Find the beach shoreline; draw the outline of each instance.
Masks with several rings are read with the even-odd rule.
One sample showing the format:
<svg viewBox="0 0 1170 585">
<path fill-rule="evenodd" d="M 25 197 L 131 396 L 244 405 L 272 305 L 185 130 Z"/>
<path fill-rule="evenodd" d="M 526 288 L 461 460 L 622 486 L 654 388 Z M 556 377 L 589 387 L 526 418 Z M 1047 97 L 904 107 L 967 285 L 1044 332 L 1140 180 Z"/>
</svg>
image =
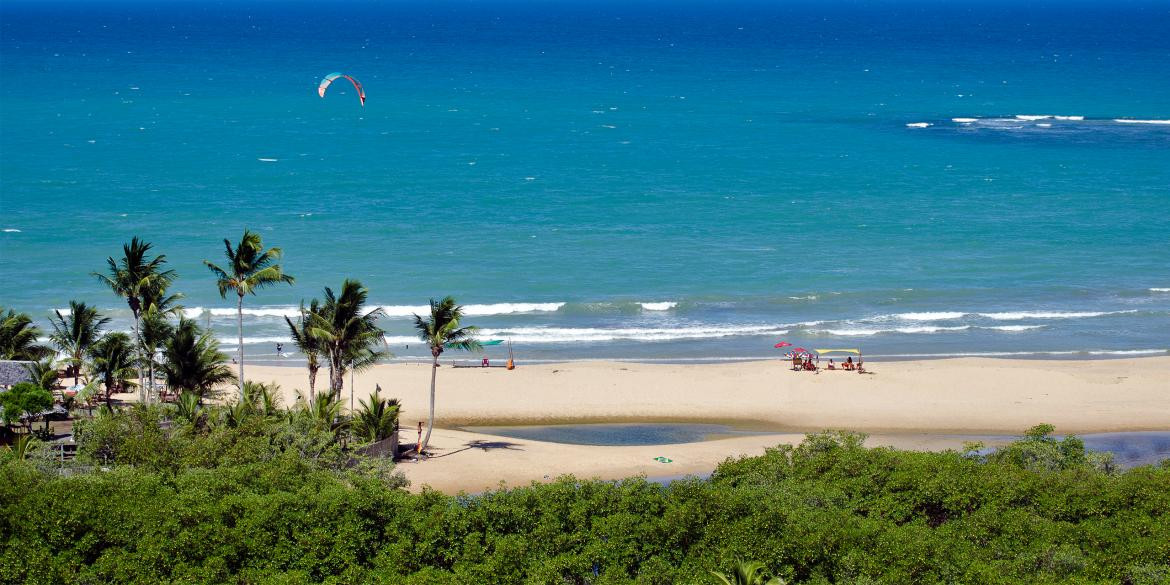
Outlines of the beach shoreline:
<svg viewBox="0 0 1170 585">
<path fill-rule="evenodd" d="M 801 442 L 807 433 L 835 429 L 868 433 L 867 445 L 920 450 L 961 449 L 965 435 L 1016 435 L 1041 422 L 1055 425 L 1057 434 L 1170 430 L 1170 404 L 1164 387 L 1170 376 L 1170 356 L 1099 361 L 961 359 L 908 362 L 867 362 L 867 375 L 841 371 L 795 372 L 783 361 L 693 365 L 592 362 L 528 365 L 521 363 L 516 370 L 440 367 L 437 380 L 436 424 L 428 461 L 400 463 L 415 492 L 426 486 L 448 493 L 476 493 L 502 486 L 515 487 L 568 474 L 586 480 L 707 474 L 728 457 L 762 454 L 767 447 Z M 460 427 L 604 423 L 617 422 L 717 423 L 771 433 L 669 445 L 607 446 L 554 443 L 468 432 Z M 426 364 L 380 365 L 356 375 L 357 399 L 365 399 L 378 383 L 384 396 L 402 400 L 401 441 L 413 444 L 418 421 L 426 421 L 430 368 Z M 295 401 L 295 389 L 308 387 L 304 368 L 248 366 L 249 380 L 280 383 L 287 406 Z M 318 391 L 322 391 L 327 379 L 324 369 L 318 376 Z M 348 378 L 341 400 L 349 406 Z"/>
<path fill-rule="evenodd" d="M 469 426 L 619 422 L 709 422 L 801 433 L 831 428 L 878 432 L 1017 433 L 1040 421 L 1055 424 L 1060 432 L 1102 432 L 1170 429 L 1170 405 L 1164 388 L 1170 376 L 1170 356 L 1083 361 L 970 358 L 868 363 L 868 374 L 841 371 L 795 372 L 782 360 L 717 364 L 648 364 L 600 361 L 521 365 L 513 372 L 500 368 L 439 368 L 437 383 L 436 426 L 447 428 Z M 383 397 L 397 397 L 402 403 L 402 427 L 425 419 L 431 370 L 427 364 L 387 364 L 356 374 L 357 399 L 364 399 L 380 384 Z M 298 367 L 248 366 L 249 380 L 279 383 L 287 406 L 296 400 L 296 389 L 307 389 L 307 370 Z M 328 384 L 324 368 L 317 379 L 318 393 Z M 350 392 L 348 375 L 341 399 L 349 405 Z"/>
</svg>

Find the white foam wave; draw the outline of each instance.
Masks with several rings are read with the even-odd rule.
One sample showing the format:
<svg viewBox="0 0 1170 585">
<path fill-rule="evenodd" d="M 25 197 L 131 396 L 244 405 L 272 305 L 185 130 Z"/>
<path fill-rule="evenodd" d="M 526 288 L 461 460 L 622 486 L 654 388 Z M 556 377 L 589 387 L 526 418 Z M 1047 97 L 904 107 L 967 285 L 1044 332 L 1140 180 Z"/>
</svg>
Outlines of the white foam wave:
<svg viewBox="0 0 1170 585">
<path fill-rule="evenodd" d="M 965 326 L 941 327 L 943 326 L 919 326 L 879 329 L 870 329 L 856 328 L 812 330 L 810 333 L 815 333 L 846 337 L 855 336 L 870 336 L 885 333 L 920 334 L 967 330 L 973 327 L 965 324 Z"/>
<path fill-rule="evenodd" d="M 997 326 L 983 327 L 983 329 L 987 329 L 1000 331 L 1013 332 L 1024 331 L 1038 329 L 1045 327 L 1044 325 L 1007 325 L 1005 326 Z"/>
<path fill-rule="evenodd" d="M 905 320 L 922 321 L 951 320 L 961 318 L 967 313 L 959 312 L 912 312 L 908 313 L 901 313 L 894 316 Z"/>
<path fill-rule="evenodd" d="M 696 326 L 673 328 L 568 328 L 546 327 L 525 327 L 506 329 L 481 329 L 479 333 L 481 338 L 502 338 L 521 343 L 548 343 L 630 341 L 667 341 L 689 339 L 705 339 L 736 336 L 755 335 L 782 335 L 787 333 L 787 329 L 766 325 L 746 325 L 744 326 Z"/>
<path fill-rule="evenodd" d="M 962 124 L 968 124 L 973 123 L 978 121 L 978 118 L 973 118 L 958 117 L 950 119 L 954 122 Z"/>
<path fill-rule="evenodd" d="M 5 233 L 21 233 L 21 229 L 11 228 L 4 228 L 2 231 Z"/>
<path fill-rule="evenodd" d="M 257 160 L 261 162 L 278 162 L 278 159 L 274 158 L 258 158 Z"/>
<path fill-rule="evenodd" d="M 271 307 L 249 308 L 245 307 L 242 312 L 245 316 L 258 317 L 296 317 L 301 315 L 299 307 L 286 306 L 284 307 Z M 205 312 L 215 317 L 233 317 L 237 316 L 237 309 L 233 308 L 214 308 L 206 309 L 202 307 L 193 307 L 184 310 L 188 317 L 196 317 L 201 315 Z"/>
<path fill-rule="evenodd" d="M 564 301 L 550 303 L 511 303 L 473 304 L 463 306 L 464 316 L 485 316 L 522 313 L 555 312 L 565 305 Z M 411 317 L 417 314 L 421 315 L 429 312 L 429 305 L 389 305 L 380 307 L 389 318 Z"/>
<path fill-rule="evenodd" d="M 788 298 L 792 300 L 818 300 L 818 295 L 811 295 L 799 296 L 789 296 Z"/>
<path fill-rule="evenodd" d="M 505 303 L 464 305 L 464 314 L 468 316 L 483 316 L 522 313 L 553 312 L 561 308 L 566 303 L 559 302 L 555 303 Z M 264 307 L 245 307 L 242 311 L 245 317 L 290 318 L 300 317 L 301 313 L 300 306 L 268 306 Z M 411 317 L 416 314 L 425 314 L 429 312 L 429 305 L 385 305 L 380 307 L 388 318 L 398 318 Z M 213 308 L 191 307 L 184 310 L 187 318 L 196 318 L 208 312 L 212 317 L 235 317 L 238 309 L 221 307 Z"/>
<path fill-rule="evenodd" d="M 918 122 L 914 123 L 909 123 L 905 124 L 906 127 L 911 128 L 924 128 L 928 127 L 932 125 L 931 123 L 923 122 Z"/>
<path fill-rule="evenodd" d="M 1086 118 L 1083 116 L 1062 116 L 1058 115 L 1053 117 L 1057 120 L 1068 121 L 1082 121 Z"/>
<path fill-rule="evenodd" d="M 246 336 L 242 339 L 245 345 L 268 343 L 291 343 L 291 338 L 284 336 Z M 235 349 L 238 345 L 238 337 L 232 336 L 220 336 L 216 338 L 221 345 L 221 351 L 227 347 Z"/>
<path fill-rule="evenodd" d="M 1142 119 L 1114 119 L 1114 122 L 1130 124 L 1143 124 L 1166 125 L 1170 125 L 1170 120 Z"/>
<path fill-rule="evenodd" d="M 1051 319 L 1080 318 L 1088 318 L 1119 314 L 1134 313 L 1138 311 L 1134 310 L 1127 310 L 1125 311 L 1092 311 L 1084 312 L 1068 311 L 1010 312 L 977 313 L 979 316 L 995 320 Z"/>
<path fill-rule="evenodd" d="M 1151 292 L 1170 292 L 1170 287 L 1152 287 L 1148 289 Z"/>
<path fill-rule="evenodd" d="M 676 307 L 678 303 L 671 301 L 664 302 L 645 302 L 639 303 L 644 310 L 651 311 L 664 311 L 672 309 Z"/>
<path fill-rule="evenodd" d="M 1033 121 L 1049 119 L 1055 117 L 1051 115 L 1016 115 L 1015 119 L 1027 121 Z"/>
</svg>

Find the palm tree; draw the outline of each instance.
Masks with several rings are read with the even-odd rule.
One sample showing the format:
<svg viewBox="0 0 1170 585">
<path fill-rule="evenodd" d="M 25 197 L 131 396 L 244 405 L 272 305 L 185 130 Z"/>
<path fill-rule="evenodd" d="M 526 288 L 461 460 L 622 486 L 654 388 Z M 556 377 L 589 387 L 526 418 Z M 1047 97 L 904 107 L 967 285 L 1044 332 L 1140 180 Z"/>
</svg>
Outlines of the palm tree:
<svg viewBox="0 0 1170 585">
<path fill-rule="evenodd" d="M 762 563 L 751 561 L 740 561 L 734 566 L 730 575 L 712 571 L 713 575 L 724 585 L 786 585 L 785 581 L 777 576 L 767 580 L 764 575 L 767 567 Z"/>
<path fill-rule="evenodd" d="M 155 396 L 155 368 L 157 364 L 156 357 L 157 350 L 174 334 L 174 327 L 165 319 L 163 310 L 158 309 L 156 305 L 142 312 L 140 339 L 144 354 L 144 361 L 147 365 L 148 397 L 153 400 Z"/>
<path fill-rule="evenodd" d="M 228 290 L 237 292 L 237 307 L 239 343 L 238 348 L 239 384 L 242 392 L 244 380 L 244 353 L 242 323 L 242 315 L 243 301 L 246 294 L 255 294 L 256 290 L 274 284 L 282 282 L 292 285 L 294 277 L 283 273 L 281 265 L 275 263 L 282 255 L 281 249 L 274 247 L 264 251 L 260 234 L 245 229 L 242 239 L 234 249 L 232 243 L 225 238 L 225 255 L 230 263 L 226 269 L 204 259 L 204 264 L 216 275 L 218 288 L 222 298 L 226 298 Z"/>
<path fill-rule="evenodd" d="M 125 299 L 134 317 L 134 337 L 137 344 L 141 345 L 140 327 L 142 311 L 165 304 L 173 304 L 180 296 L 176 295 L 167 296 L 166 291 L 177 275 L 174 270 L 164 268 L 166 261 L 165 254 L 147 258 L 153 245 L 134 236 L 130 243 L 123 245 L 123 257 L 117 261 L 112 256 L 107 258 L 108 269 L 107 274 L 93 273 L 96 278 L 118 296 Z"/>
<path fill-rule="evenodd" d="M 360 408 L 354 415 L 352 425 L 354 433 L 359 437 L 370 442 L 377 442 L 389 437 L 398 429 L 398 417 L 401 405 L 397 399 L 384 399 L 380 397 L 380 386 L 376 385 L 376 391 L 369 396 L 369 401 L 359 400 Z"/>
<path fill-rule="evenodd" d="M 17 313 L 10 308 L 6 312 L 0 306 L 0 359 L 26 361 L 36 361 L 53 355 L 52 349 L 39 344 L 38 339 L 41 333 L 40 329 L 34 324 L 30 316 L 25 313 Z"/>
<path fill-rule="evenodd" d="M 375 348 L 383 341 L 383 332 L 376 326 L 376 320 L 385 313 L 379 308 L 363 313 L 363 308 L 369 293 L 358 281 L 347 279 L 343 282 L 340 295 L 336 295 L 332 289 L 326 287 L 324 291 L 325 300 L 318 313 L 308 313 L 310 336 L 317 338 L 329 362 L 330 376 L 330 393 L 339 399 L 344 380 L 344 374 L 349 371 L 359 372 L 371 366 L 387 354 Z"/>
<path fill-rule="evenodd" d="M 58 367 L 53 357 L 49 357 L 26 365 L 25 367 L 33 381 L 41 388 L 49 390 L 53 390 L 57 384 L 58 378 Z"/>
<path fill-rule="evenodd" d="M 301 317 L 297 323 L 293 323 L 288 317 L 284 317 L 295 345 L 306 358 L 309 378 L 309 396 L 311 400 L 315 395 L 315 380 L 320 367 L 320 355 L 323 349 L 320 339 L 313 335 L 311 329 L 313 316 L 321 316 L 319 303 L 315 298 L 311 302 L 307 312 L 302 300 L 301 307 Z"/>
<path fill-rule="evenodd" d="M 461 327 L 460 322 L 463 315 L 463 307 L 458 305 L 450 295 L 439 301 L 430 299 L 430 316 L 425 319 L 418 315 L 414 315 L 414 324 L 421 340 L 430 347 L 433 358 L 430 394 L 428 425 L 427 431 L 419 449 L 420 455 L 424 452 L 432 432 L 434 422 L 436 375 L 439 364 L 439 357 L 446 347 L 465 350 L 477 350 L 481 348 L 480 343 L 474 339 L 475 326 Z"/>
<path fill-rule="evenodd" d="M 111 406 L 111 394 L 116 387 L 134 385 L 130 380 L 134 377 L 135 363 L 135 345 L 128 334 L 120 332 L 113 332 L 105 335 L 90 347 L 89 352 L 94 374 L 101 379 L 106 391 L 106 400 L 107 406 Z"/>
<path fill-rule="evenodd" d="M 67 316 L 60 311 L 54 311 L 55 319 L 50 319 L 54 332 L 49 337 L 67 357 L 74 379 L 74 385 L 78 384 L 86 354 L 91 346 L 101 337 L 101 328 L 111 320 L 100 315 L 96 309 L 81 302 L 71 300 L 69 312 Z"/>
<path fill-rule="evenodd" d="M 203 332 L 194 321 L 181 317 L 179 323 L 167 340 L 162 345 L 163 361 L 160 367 L 166 378 L 168 386 L 182 392 L 191 392 L 198 396 L 200 400 L 215 393 L 218 386 L 237 381 L 227 365 L 228 357 L 219 351 L 217 342 L 209 332 Z"/>
<path fill-rule="evenodd" d="M 335 439 L 339 433 L 348 427 L 349 421 L 342 416 L 342 404 L 340 398 L 332 393 L 322 393 L 311 399 L 306 400 L 303 395 L 299 397 L 296 412 L 306 417 L 314 429 L 331 433 Z"/>
</svg>

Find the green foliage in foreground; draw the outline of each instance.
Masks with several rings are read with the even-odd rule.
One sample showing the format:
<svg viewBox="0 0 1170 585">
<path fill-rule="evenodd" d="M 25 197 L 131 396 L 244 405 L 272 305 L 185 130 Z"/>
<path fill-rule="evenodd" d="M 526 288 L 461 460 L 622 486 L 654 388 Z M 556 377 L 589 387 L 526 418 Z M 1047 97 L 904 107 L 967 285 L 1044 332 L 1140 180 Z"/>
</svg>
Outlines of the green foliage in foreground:
<svg viewBox="0 0 1170 585">
<path fill-rule="evenodd" d="M 512 584 L 717 583 L 712 570 L 732 577 L 742 558 L 763 564 L 751 574 L 777 577 L 789 583 L 1166 583 L 1170 575 L 1170 466 L 1145 467 L 1118 474 L 1105 470 L 1037 430 L 1021 444 L 985 460 L 970 453 L 926 453 L 864 448 L 858 435 L 839 433 L 812 435 L 798 447 L 780 446 L 761 456 L 725 461 L 709 480 L 683 480 L 664 487 L 638 478 L 612 483 L 562 478 L 554 483 L 453 498 L 431 491 L 410 495 L 379 476 L 334 466 L 329 457 L 313 460 L 313 447 L 285 435 L 286 424 L 258 418 L 242 426 L 218 425 L 204 435 L 162 431 L 148 408 L 99 418 L 86 441 L 107 441 L 110 470 L 60 479 L 11 457 L 0 463 L 0 574 L 13 583 L 299 583 Z"/>
</svg>

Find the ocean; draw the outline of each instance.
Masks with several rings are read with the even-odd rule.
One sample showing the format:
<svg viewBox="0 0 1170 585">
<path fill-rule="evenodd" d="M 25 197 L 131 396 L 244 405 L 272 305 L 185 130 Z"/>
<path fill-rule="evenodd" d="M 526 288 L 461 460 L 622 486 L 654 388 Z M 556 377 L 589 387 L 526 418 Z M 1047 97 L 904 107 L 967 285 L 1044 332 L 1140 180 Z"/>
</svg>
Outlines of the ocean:
<svg viewBox="0 0 1170 585">
<path fill-rule="evenodd" d="M 1168 354 L 1170 335 L 1170 2 L 844 1 L 751 2 L 442 0 L 423 2 L 3 1 L 0 16 L 0 303 L 46 320 L 50 311 L 78 298 L 105 309 L 127 330 L 129 310 L 91 276 L 135 234 L 153 243 L 177 271 L 188 315 L 211 327 L 229 352 L 236 346 L 234 301 L 221 299 L 202 259 L 222 260 L 223 237 L 237 240 L 246 226 L 285 251 L 284 266 L 298 281 L 246 298 L 246 352 L 259 362 L 297 361 L 275 355 L 298 304 L 352 277 L 369 287 L 371 303 L 386 308 L 387 342 L 399 361 L 427 355 L 412 338 L 410 317 L 432 298 L 455 295 L 485 339 L 509 339 L 518 361 L 608 358 L 677 361 L 778 357 L 778 340 L 809 348 L 861 348 L 870 359 L 979 355 L 1086 358 Z M 319 79 L 338 70 L 364 83 L 366 105 L 341 81 L 318 98 Z"/>
</svg>

